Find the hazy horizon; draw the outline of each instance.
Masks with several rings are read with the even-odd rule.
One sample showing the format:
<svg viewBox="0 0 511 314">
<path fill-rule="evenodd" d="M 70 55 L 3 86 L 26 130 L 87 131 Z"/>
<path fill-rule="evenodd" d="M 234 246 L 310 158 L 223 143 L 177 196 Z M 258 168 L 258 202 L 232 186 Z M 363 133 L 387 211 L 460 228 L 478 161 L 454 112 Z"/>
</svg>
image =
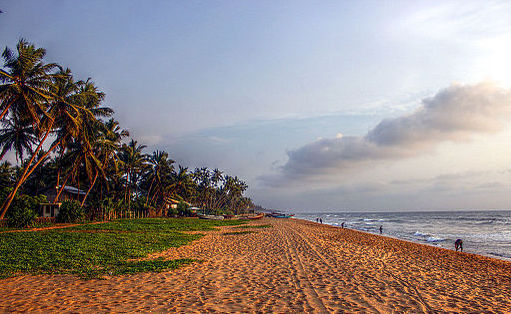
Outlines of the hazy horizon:
<svg viewBox="0 0 511 314">
<path fill-rule="evenodd" d="M 107 95 L 105 104 L 115 109 L 115 117 L 134 139 L 148 146 L 146 153 L 158 149 L 168 151 L 172 159 L 185 166 L 218 168 L 244 179 L 249 186 L 248 196 L 264 207 L 299 212 L 322 212 L 326 208 L 338 208 L 351 212 L 467 210 L 474 208 L 508 211 L 511 207 L 511 129 L 506 123 L 511 116 L 511 3 L 504 1 L 398 1 L 392 2 L 370 1 L 280 2 L 268 1 L 246 2 L 154 1 L 149 4 L 133 1 L 27 1 L 0 3 L 0 43 L 13 49 L 21 37 L 47 50 L 46 62 L 56 62 L 71 69 L 79 79 L 91 77 Z"/>
</svg>

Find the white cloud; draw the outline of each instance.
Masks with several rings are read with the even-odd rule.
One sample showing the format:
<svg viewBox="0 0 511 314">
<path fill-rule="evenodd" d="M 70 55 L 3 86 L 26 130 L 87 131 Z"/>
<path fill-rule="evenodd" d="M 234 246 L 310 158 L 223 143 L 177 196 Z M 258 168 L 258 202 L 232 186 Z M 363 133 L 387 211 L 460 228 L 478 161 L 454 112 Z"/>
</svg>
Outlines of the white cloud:
<svg viewBox="0 0 511 314">
<path fill-rule="evenodd" d="M 346 136 L 331 138 L 319 139 L 300 148 L 288 152 L 288 161 L 281 169 L 278 181 L 286 180 L 291 181 L 298 178 L 328 174 L 338 174 L 344 171 L 361 165 L 366 162 L 399 160 L 405 158 L 419 156 L 424 153 L 433 151 L 438 145 L 447 141 L 454 142 L 464 142 L 469 140 L 476 134 L 497 132 L 502 129 L 505 124 L 505 119 L 511 116 L 511 90 L 500 88 L 491 83 L 486 82 L 475 85 L 453 85 L 440 91 L 432 97 L 424 99 L 416 111 L 408 115 L 382 121 L 364 136 Z"/>
</svg>

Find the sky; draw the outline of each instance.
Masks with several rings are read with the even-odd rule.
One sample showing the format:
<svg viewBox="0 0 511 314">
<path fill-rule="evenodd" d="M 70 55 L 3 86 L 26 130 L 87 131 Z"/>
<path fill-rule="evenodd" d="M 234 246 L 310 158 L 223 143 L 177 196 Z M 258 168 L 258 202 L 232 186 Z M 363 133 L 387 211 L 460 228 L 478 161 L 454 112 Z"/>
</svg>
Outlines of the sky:
<svg viewBox="0 0 511 314">
<path fill-rule="evenodd" d="M 136 140 L 147 145 L 147 151 L 166 150 L 174 160 L 185 166 L 218 168 L 245 180 L 249 186 L 248 195 L 261 206 L 295 212 L 443 210 L 462 209 L 511 209 L 511 128 L 507 122 L 511 116 L 511 3 L 507 1 L 116 1 L 37 1 L 0 1 L 0 45 L 13 48 L 21 37 L 47 50 L 46 60 L 71 68 L 77 79 L 92 78 L 107 95 L 105 103 L 116 111 L 115 116 Z"/>
</svg>

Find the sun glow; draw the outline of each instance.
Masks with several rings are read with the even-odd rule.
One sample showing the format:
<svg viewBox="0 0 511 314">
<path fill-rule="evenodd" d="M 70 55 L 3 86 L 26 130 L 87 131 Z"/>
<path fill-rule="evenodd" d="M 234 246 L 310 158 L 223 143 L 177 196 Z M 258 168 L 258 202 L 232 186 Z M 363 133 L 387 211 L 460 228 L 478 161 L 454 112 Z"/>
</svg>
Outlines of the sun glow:
<svg viewBox="0 0 511 314">
<path fill-rule="evenodd" d="M 490 80 L 504 87 L 511 88 L 511 35 L 507 35 L 480 41 L 481 48 L 485 51 L 484 55 L 477 59 L 474 69 L 474 76 L 478 79 Z"/>
</svg>

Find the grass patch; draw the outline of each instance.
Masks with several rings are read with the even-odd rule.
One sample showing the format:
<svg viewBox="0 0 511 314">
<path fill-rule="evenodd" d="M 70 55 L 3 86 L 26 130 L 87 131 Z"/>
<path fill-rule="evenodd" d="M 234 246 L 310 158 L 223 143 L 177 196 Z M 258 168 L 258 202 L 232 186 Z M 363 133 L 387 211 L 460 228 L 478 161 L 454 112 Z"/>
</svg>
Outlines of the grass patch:
<svg viewBox="0 0 511 314">
<path fill-rule="evenodd" d="M 172 247 L 177 247 L 188 243 L 203 236 L 198 234 L 185 234 L 178 231 L 189 231 L 208 230 L 215 226 L 228 225 L 235 225 L 236 221 L 213 221 L 193 219 L 126 219 L 102 224 L 76 226 L 69 228 L 27 232 L 5 233 L 0 234 L 0 277 L 4 278 L 21 273 L 61 273 L 75 274 L 83 278 L 100 277 L 105 274 L 128 274 L 141 271 L 161 271 L 165 269 L 171 269 L 190 262 L 191 260 L 166 261 L 162 260 L 142 261 L 129 261 L 144 258 L 149 254 L 166 250 Z"/>
<path fill-rule="evenodd" d="M 245 225 L 233 227 L 236 228 L 244 228 L 245 230 L 245 228 L 249 229 L 247 228 L 255 229 L 266 228 L 270 228 L 273 226 L 269 224 L 265 224 L 267 225 L 246 225 L 245 227 Z"/>
<path fill-rule="evenodd" d="M 43 228 L 56 226 L 56 224 L 51 222 L 35 222 L 35 223 L 31 225 L 28 229 L 33 228 Z"/>
<path fill-rule="evenodd" d="M 97 224 L 90 224 L 66 228 L 66 230 L 101 230 L 124 231 L 165 232 L 188 231 L 198 231 L 213 230 L 213 227 L 222 226 L 230 226 L 244 224 L 247 222 L 236 220 L 213 220 L 191 219 L 169 218 L 146 218 L 142 219 L 123 219 L 112 222 Z"/>
<path fill-rule="evenodd" d="M 222 234 L 224 235 L 235 235 L 246 234 L 255 233 L 254 231 L 250 231 L 246 230 L 247 231 L 240 231 L 228 232 Z"/>
<path fill-rule="evenodd" d="M 157 259 L 155 260 L 149 260 L 137 261 L 123 262 L 119 264 L 115 271 L 114 275 L 128 274 L 132 274 L 140 272 L 160 272 L 171 269 L 175 269 L 181 266 L 190 264 L 198 260 L 190 259 L 185 259 L 169 260 Z"/>
</svg>

